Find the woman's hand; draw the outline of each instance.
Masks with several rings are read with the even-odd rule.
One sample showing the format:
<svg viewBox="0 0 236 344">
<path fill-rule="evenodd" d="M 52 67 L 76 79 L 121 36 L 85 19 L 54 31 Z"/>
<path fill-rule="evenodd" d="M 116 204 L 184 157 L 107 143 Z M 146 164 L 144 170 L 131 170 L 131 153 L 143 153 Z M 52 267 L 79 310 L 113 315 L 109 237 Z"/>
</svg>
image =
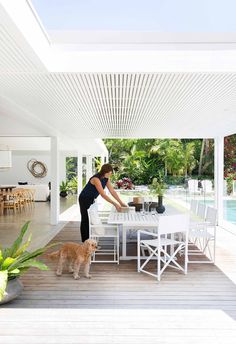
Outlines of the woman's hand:
<svg viewBox="0 0 236 344">
<path fill-rule="evenodd" d="M 114 204 L 114 205 L 117 211 L 117 212 L 121 212 L 121 206 L 117 203 Z"/>
<path fill-rule="evenodd" d="M 122 202 L 119 204 L 123 207 L 128 207 L 128 205 Z"/>
</svg>

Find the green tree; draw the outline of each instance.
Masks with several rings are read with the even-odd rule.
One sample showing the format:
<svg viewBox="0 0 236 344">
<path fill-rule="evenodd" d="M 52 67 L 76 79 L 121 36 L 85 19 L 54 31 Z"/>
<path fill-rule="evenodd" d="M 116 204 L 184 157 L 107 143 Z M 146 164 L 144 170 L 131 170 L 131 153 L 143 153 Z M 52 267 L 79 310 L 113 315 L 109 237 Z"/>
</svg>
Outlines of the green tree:
<svg viewBox="0 0 236 344">
<path fill-rule="evenodd" d="M 196 160 L 194 156 L 195 150 L 195 146 L 194 142 L 189 142 L 184 145 L 183 153 L 184 157 L 184 167 L 185 177 L 186 177 L 191 174 L 196 165 Z"/>
<path fill-rule="evenodd" d="M 115 169 L 116 178 L 130 177 L 134 184 L 151 184 L 152 180 L 160 171 L 164 171 L 164 174 L 167 180 L 172 178 L 171 183 L 177 182 L 182 183 L 185 176 L 198 173 L 199 161 L 202 159 L 201 173 L 212 173 L 213 161 L 213 140 L 208 140 L 204 147 L 201 159 L 202 140 L 198 139 L 139 139 L 107 139 L 104 140 L 109 152 L 109 161 Z"/>
</svg>

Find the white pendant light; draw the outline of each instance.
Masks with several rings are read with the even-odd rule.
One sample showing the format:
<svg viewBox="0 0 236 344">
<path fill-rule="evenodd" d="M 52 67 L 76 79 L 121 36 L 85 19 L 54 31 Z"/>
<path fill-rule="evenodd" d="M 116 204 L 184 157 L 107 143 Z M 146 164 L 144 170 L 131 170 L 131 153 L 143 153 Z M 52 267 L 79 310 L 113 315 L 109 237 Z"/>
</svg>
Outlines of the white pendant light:
<svg viewBox="0 0 236 344">
<path fill-rule="evenodd" d="M 9 147 L 3 148 L 0 147 L 0 169 L 1 171 L 6 170 L 12 167 L 12 152 L 7 148 Z"/>
</svg>

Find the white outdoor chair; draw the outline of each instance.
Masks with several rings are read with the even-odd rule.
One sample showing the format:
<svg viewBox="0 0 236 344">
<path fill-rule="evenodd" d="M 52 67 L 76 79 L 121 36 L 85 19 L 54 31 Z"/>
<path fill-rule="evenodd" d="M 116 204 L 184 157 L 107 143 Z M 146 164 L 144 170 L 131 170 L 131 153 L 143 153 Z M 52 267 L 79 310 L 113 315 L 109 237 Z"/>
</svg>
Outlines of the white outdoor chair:
<svg viewBox="0 0 236 344">
<path fill-rule="evenodd" d="M 201 181 L 202 187 L 202 192 L 205 194 L 209 194 L 213 193 L 213 189 L 212 182 L 211 180 L 203 180 Z"/>
<path fill-rule="evenodd" d="M 196 228 L 192 227 L 189 233 L 189 245 L 193 245 L 194 248 L 188 250 L 189 259 L 189 263 L 215 263 L 215 251 L 216 237 L 217 215 L 217 210 L 212 207 L 207 207 L 205 221 L 196 223 Z M 203 259 L 197 260 L 190 259 L 191 256 L 201 256 Z M 205 256 L 208 259 L 204 259 Z"/>
<path fill-rule="evenodd" d="M 138 255 L 138 267 L 137 265 L 138 272 L 143 272 L 155 277 L 156 277 L 159 282 L 162 274 L 167 267 L 171 267 L 181 271 L 187 273 L 188 256 L 188 241 L 189 219 L 187 214 L 181 215 L 161 216 L 159 220 L 158 229 L 157 234 L 141 230 L 138 231 L 138 241 L 137 245 Z M 156 274 L 146 270 L 145 268 L 149 262 L 154 259 L 158 260 L 157 261 L 157 269 Z M 182 249 L 185 253 L 184 264 L 182 267 L 177 261 L 176 256 Z M 170 235 L 172 236 L 176 233 L 182 233 L 183 240 L 177 240 L 167 237 Z M 149 256 L 141 257 L 141 248 L 147 249 Z M 153 237 L 150 240 L 142 239 L 141 236 L 143 234 Z M 170 250 L 172 246 L 173 250 Z M 144 262 L 140 262 L 144 260 Z"/>
<path fill-rule="evenodd" d="M 190 212 L 194 215 L 198 214 L 197 213 L 198 205 L 198 200 L 192 199 L 191 198 L 190 207 Z"/>
<path fill-rule="evenodd" d="M 201 192 L 198 188 L 198 180 L 193 179 L 189 179 L 191 180 L 188 180 L 188 192 L 191 194 L 200 194 Z"/>
<path fill-rule="evenodd" d="M 196 214 L 200 221 L 205 221 L 206 215 L 206 211 L 207 207 L 206 204 L 199 202 L 198 201 L 198 205 Z"/>
<path fill-rule="evenodd" d="M 92 258 L 92 262 L 101 263 L 115 263 L 119 264 L 119 230 L 118 225 L 111 225 L 106 222 L 102 222 L 102 219 L 100 218 L 96 203 L 93 203 L 88 210 L 90 238 L 96 240 L 100 249 L 95 252 Z M 111 257 L 111 259 L 101 259 L 101 256 Z M 100 255 L 100 259 L 98 258 Z"/>
<path fill-rule="evenodd" d="M 201 226 L 204 221 L 205 223 L 206 211 L 207 207 L 205 204 L 198 201 L 197 200 L 196 210 L 195 212 L 190 210 L 191 219 L 190 220 L 190 230 L 192 229 L 196 229 L 199 224 Z"/>
</svg>

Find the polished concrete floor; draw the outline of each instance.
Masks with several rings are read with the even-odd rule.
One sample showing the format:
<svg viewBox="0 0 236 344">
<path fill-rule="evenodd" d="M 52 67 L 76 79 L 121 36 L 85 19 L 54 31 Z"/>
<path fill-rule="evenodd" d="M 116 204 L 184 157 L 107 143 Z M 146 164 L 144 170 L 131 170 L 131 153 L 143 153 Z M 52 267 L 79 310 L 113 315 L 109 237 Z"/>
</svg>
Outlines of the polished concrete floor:
<svg viewBox="0 0 236 344">
<path fill-rule="evenodd" d="M 23 210 L 15 213 L 12 210 L 0 216 L 0 243 L 2 247 L 10 245 L 17 236 L 22 226 L 26 221 L 31 221 L 30 225 L 29 230 L 32 234 L 32 240 L 31 244 L 29 248 L 34 249 L 45 245 L 65 226 L 67 222 L 66 218 L 58 224 L 59 225 L 54 226 L 50 224 L 50 202 L 35 202 L 34 205 Z M 63 214 L 71 207 L 76 203 L 76 196 L 75 195 L 65 198 L 60 198 L 60 213 Z"/>
</svg>

